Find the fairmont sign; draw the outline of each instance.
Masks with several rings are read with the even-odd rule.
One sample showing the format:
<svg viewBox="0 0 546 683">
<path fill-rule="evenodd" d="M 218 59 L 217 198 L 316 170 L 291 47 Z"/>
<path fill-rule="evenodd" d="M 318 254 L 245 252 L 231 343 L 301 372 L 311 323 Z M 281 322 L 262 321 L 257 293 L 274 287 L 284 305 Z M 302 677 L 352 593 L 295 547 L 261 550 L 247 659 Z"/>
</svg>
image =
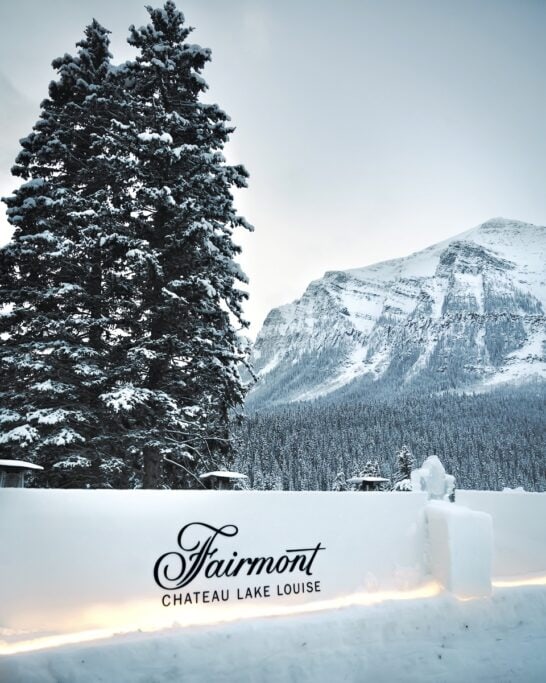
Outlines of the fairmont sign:
<svg viewBox="0 0 546 683">
<path fill-rule="evenodd" d="M 0 586 L 9 587 L 0 592 L 0 628 L 22 632 L 65 631 L 68 625 L 77 625 L 78 630 L 109 629 L 131 630 L 162 626 L 216 623 L 223 619 L 276 614 L 312 604 L 327 603 L 349 595 L 374 590 L 420 585 L 428 570 L 423 557 L 426 537 L 423 511 L 427 494 L 360 495 L 325 492 L 254 492 L 214 491 L 2 489 L 0 499 Z M 29 572 L 30 567 L 40 567 L 41 572 Z"/>
<path fill-rule="evenodd" d="M 232 524 L 217 527 L 201 522 L 193 522 L 182 527 L 177 536 L 177 548 L 161 555 L 154 564 L 154 578 L 157 585 L 167 591 L 186 590 L 177 594 L 164 594 L 161 604 L 168 606 L 226 601 L 232 599 L 267 598 L 275 596 L 295 595 L 301 593 L 320 592 L 320 581 L 308 579 L 313 576 L 313 569 L 318 553 L 326 548 L 320 542 L 309 547 L 288 548 L 275 555 L 243 557 L 236 551 L 222 553 L 222 545 L 226 540 L 237 536 L 239 528 Z M 238 587 L 230 592 L 229 586 L 206 590 L 191 590 L 187 587 L 196 580 L 201 585 L 209 580 L 223 580 L 238 577 L 273 577 L 287 574 L 292 575 L 289 582 Z"/>
</svg>

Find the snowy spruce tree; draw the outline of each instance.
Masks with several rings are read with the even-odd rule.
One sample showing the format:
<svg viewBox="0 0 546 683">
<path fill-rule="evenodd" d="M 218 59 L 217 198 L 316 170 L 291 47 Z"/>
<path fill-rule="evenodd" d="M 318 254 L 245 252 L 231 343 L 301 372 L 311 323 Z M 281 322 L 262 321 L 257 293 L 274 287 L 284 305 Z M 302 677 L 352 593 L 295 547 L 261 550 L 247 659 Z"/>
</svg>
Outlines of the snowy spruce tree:
<svg viewBox="0 0 546 683">
<path fill-rule="evenodd" d="M 366 477 L 376 477 L 380 476 L 380 471 L 379 466 L 377 461 L 368 460 L 357 476 Z"/>
<path fill-rule="evenodd" d="M 395 482 L 393 488 L 396 491 L 411 491 L 411 472 L 415 465 L 413 456 L 410 450 L 404 445 L 396 455 L 396 467 L 394 477 Z"/>
<path fill-rule="evenodd" d="M 138 29 L 131 27 L 129 41 L 139 52 L 135 60 L 125 65 L 120 75 L 126 82 L 126 108 L 120 154 L 133 161 L 121 183 L 131 195 L 130 233 L 142 240 L 140 248 L 129 251 L 126 267 L 137 306 L 116 361 L 118 380 L 116 387 L 102 398 L 118 414 L 124 425 L 124 435 L 127 451 L 142 454 L 145 487 L 180 485 L 199 485 L 195 475 L 201 471 L 229 466 L 231 457 L 229 427 L 230 411 L 243 403 L 245 388 L 237 369 L 248 353 L 237 330 L 246 327 L 241 306 L 246 296 L 237 286 L 247 280 L 234 260 L 240 250 L 231 239 L 235 227 L 252 228 L 234 209 L 231 188 L 246 186 L 247 173 L 243 167 L 227 165 L 221 151 L 232 130 L 226 114 L 216 105 L 203 103 L 199 99 L 207 86 L 200 72 L 210 58 L 210 51 L 188 42 L 190 30 L 172 1 L 160 9 L 148 8 L 151 23 Z M 184 469 L 162 465 L 166 457 Z"/>
<path fill-rule="evenodd" d="M 0 251 L 0 293 L 2 302 L 0 364 L 2 378 L 0 446 L 7 457 L 33 460 L 46 468 L 38 483 L 62 486 L 88 486 L 103 483 L 112 464 L 111 445 L 105 437 L 109 416 L 98 396 L 107 386 L 105 339 L 106 320 L 103 311 L 99 242 L 111 219 L 105 185 L 109 172 L 108 165 L 97 158 L 102 151 L 101 137 L 109 117 L 103 94 L 110 68 L 108 31 L 94 21 L 86 30 L 75 57 L 67 55 L 52 62 L 59 79 L 50 84 L 48 98 L 42 103 L 40 117 L 31 134 L 21 142 L 22 148 L 11 171 L 25 181 L 7 201 L 9 221 L 14 228 L 13 241 Z"/>
<path fill-rule="evenodd" d="M 110 65 L 107 31 L 93 21 L 75 58 L 67 56 L 53 63 L 61 78 L 52 84 L 34 132 L 24 142 L 14 172 L 28 181 L 7 200 L 9 219 L 16 229 L 12 243 L 2 251 L 2 370 L 4 378 L 1 443 L 12 457 L 26 457 L 46 466 L 50 485 L 168 486 L 197 485 L 200 471 L 230 465 L 229 413 L 242 402 L 245 389 L 237 368 L 247 357 L 237 329 L 245 326 L 241 307 L 245 295 L 236 285 L 247 280 L 233 259 L 240 251 L 231 240 L 234 227 L 251 227 L 235 212 L 230 188 L 246 186 L 245 168 L 227 165 L 220 152 L 232 130 L 220 108 L 198 101 L 206 86 L 200 74 L 211 53 L 186 41 L 190 31 L 171 1 L 159 10 L 148 8 L 152 23 L 140 29 L 131 28 L 130 42 L 140 51 L 137 59 L 118 68 Z M 180 466 L 162 466 L 166 458 Z"/>
<path fill-rule="evenodd" d="M 342 492 L 348 490 L 348 485 L 345 476 L 344 472 L 338 472 L 332 486 L 332 491 Z"/>
</svg>

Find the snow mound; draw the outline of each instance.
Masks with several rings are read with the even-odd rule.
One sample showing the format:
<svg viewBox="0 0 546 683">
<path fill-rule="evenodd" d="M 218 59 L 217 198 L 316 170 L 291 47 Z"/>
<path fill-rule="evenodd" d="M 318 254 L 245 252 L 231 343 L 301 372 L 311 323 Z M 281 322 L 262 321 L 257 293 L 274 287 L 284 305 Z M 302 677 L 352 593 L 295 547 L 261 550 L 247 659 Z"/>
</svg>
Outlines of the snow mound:
<svg viewBox="0 0 546 683">
<path fill-rule="evenodd" d="M 546 667 L 546 587 L 498 589 L 489 600 L 459 601 L 448 595 L 427 599 L 383 603 L 375 606 L 349 608 L 310 615 L 266 619 L 189 629 L 173 629 L 160 633 L 117 637 L 110 640 L 0 658 L 0 680 L 12 683 L 96 683 L 101 680 L 122 683 L 207 683 L 211 681 L 218 683 L 319 683 L 376 681 L 380 683 L 494 683 L 502 681 L 517 683 L 538 683 L 543 681 Z"/>
</svg>

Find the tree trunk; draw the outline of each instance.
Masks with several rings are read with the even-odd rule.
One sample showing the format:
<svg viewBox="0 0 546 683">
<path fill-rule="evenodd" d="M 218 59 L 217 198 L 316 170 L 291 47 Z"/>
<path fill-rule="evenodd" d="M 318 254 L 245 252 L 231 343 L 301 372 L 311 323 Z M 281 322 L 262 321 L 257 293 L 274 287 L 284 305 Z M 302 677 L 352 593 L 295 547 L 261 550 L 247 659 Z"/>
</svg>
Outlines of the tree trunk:
<svg viewBox="0 0 546 683">
<path fill-rule="evenodd" d="M 162 456 L 154 447 L 145 447 L 143 452 L 144 460 L 144 467 L 143 488 L 148 489 L 156 489 L 161 488 L 162 478 Z"/>
</svg>

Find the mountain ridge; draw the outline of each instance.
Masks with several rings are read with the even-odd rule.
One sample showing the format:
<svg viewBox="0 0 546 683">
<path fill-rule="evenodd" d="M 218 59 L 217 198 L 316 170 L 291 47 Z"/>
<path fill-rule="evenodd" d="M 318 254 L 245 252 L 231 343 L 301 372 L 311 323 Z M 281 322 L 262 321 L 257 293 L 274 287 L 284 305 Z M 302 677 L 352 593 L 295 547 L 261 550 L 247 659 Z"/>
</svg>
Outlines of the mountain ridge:
<svg viewBox="0 0 546 683">
<path fill-rule="evenodd" d="M 546 227 L 510 219 L 495 218 L 410 255 L 344 271 L 327 271 L 323 277 L 310 283 L 300 299 L 276 308 L 269 313 L 254 345 L 253 361 L 259 380 L 249 396 L 249 402 L 270 404 L 309 400 L 337 392 L 358 381 L 364 393 L 424 387 L 434 390 L 461 389 L 484 390 L 499 384 L 546 379 L 545 339 L 546 275 Z"/>
</svg>

